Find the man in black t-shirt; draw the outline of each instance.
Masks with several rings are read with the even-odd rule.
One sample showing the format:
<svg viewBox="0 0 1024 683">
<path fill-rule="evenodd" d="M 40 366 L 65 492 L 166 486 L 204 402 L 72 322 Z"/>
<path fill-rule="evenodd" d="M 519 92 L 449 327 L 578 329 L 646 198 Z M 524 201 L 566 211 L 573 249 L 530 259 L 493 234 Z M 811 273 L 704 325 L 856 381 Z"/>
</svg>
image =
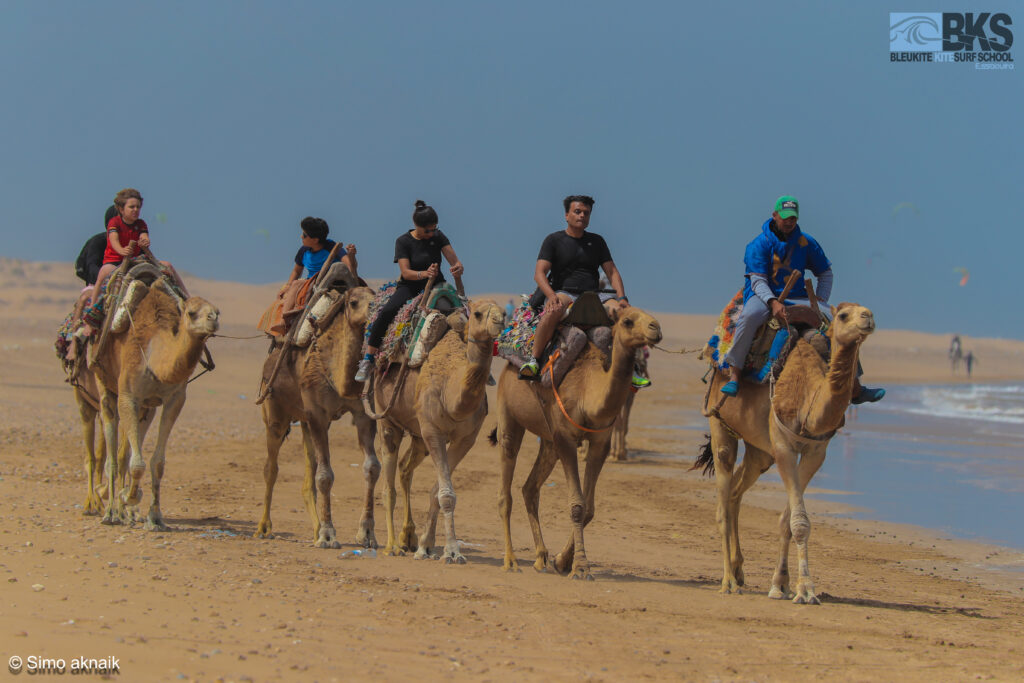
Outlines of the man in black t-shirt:
<svg viewBox="0 0 1024 683">
<path fill-rule="evenodd" d="M 571 195 L 562 200 L 565 209 L 566 229 L 549 234 L 542 244 L 536 265 L 534 278 L 545 299 L 544 314 L 536 329 L 532 356 L 520 369 L 520 377 L 536 377 L 540 369 L 537 357 L 541 355 L 551 339 L 557 326 L 564 317 L 569 306 L 581 292 L 600 291 L 599 267 L 604 272 L 616 295 L 602 295 L 607 309 L 625 308 L 629 306 L 621 276 L 612 258 L 606 242 L 600 235 L 587 232 L 594 199 L 584 195 Z M 650 385 L 650 380 L 635 375 L 633 384 L 638 387 Z"/>
</svg>

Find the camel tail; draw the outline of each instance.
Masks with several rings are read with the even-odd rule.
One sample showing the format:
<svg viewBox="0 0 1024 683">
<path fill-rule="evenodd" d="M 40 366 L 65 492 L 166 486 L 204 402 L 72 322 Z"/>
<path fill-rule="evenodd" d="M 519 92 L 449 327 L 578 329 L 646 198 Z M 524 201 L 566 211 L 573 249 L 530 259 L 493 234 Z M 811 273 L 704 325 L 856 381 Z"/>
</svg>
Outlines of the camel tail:
<svg viewBox="0 0 1024 683">
<path fill-rule="evenodd" d="M 707 440 L 700 448 L 700 453 L 694 464 L 690 469 L 690 471 L 703 468 L 703 475 L 711 477 L 715 472 L 715 467 L 713 451 L 711 445 L 711 436 L 706 434 Z"/>
<path fill-rule="evenodd" d="M 488 440 L 491 446 L 496 446 L 498 442 L 497 435 L 497 427 L 494 427 L 488 435 Z"/>
</svg>

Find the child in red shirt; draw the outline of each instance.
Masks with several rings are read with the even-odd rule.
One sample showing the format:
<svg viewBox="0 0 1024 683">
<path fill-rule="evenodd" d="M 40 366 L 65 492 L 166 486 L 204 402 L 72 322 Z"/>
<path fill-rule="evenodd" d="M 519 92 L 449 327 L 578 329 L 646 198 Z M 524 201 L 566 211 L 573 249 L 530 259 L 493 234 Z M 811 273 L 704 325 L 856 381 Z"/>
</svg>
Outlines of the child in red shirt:
<svg viewBox="0 0 1024 683">
<path fill-rule="evenodd" d="M 141 249 L 150 245 L 148 227 L 145 222 L 139 218 L 143 199 L 138 190 L 131 188 L 125 188 L 118 192 L 113 202 L 119 214 L 111 218 L 107 226 L 107 243 L 102 266 L 98 275 L 94 291 L 99 294 L 106 279 L 126 257 L 139 255 Z M 128 247 L 133 240 L 135 242 L 134 251 L 130 251 Z"/>
</svg>

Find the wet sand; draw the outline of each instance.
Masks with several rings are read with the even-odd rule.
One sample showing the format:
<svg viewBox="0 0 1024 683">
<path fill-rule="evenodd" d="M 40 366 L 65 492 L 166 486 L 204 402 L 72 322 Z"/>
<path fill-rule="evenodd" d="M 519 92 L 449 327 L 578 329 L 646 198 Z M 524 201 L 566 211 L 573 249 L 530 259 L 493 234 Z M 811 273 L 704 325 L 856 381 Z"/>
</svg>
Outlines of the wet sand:
<svg viewBox="0 0 1024 683">
<path fill-rule="evenodd" d="M 704 366 L 691 355 L 653 354 L 655 385 L 637 398 L 630 434 L 631 459 L 606 465 L 598 490 L 596 516 L 586 533 L 596 581 L 579 583 L 548 572 L 503 573 L 496 451 L 481 439 L 456 472 L 457 524 L 469 564 L 459 567 L 404 557 L 353 558 L 361 477 L 351 421 L 344 417 L 330 432 L 336 478 L 332 504 L 343 550 L 315 550 L 299 492 L 302 475 L 301 443 L 293 436 L 285 444 L 274 502 L 275 540 L 251 538 L 262 507 L 263 429 L 253 399 L 266 342 L 216 339 L 211 346 L 219 368 L 195 382 L 170 442 L 162 506 L 172 532 L 106 526 L 80 513 L 85 490 L 77 409 L 52 350 L 54 332 L 77 292 L 70 265 L 0 262 L 0 406 L 4 419 L 0 429 L 0 642 L 5 655 L 120 657 L 123 680 L 331 680 L 408 678 L 494 680 L 889 680 L 1020 680 L 1024 675 L 1024 554 L 946 537 L 927 529 L 834 516 L 849 509 L 848 495 L 833 503 L 811 495 L 811 571 L 823 605 L 799 606 L 766 598 L 777 551 L 777 516 L 783 500 L 780 484 L 766 477 L 747 495 L 741 521 L 747 583 L 745 595 L 720 596 L 721 559 L 712 483 L 688 469 L 703 437 L 699 414 Z M 950 382 L 944 360 L 949 336 L 881 330 L 864 346 L 864 361 L 873 382 Z M 245 335 L 276 288 L 189 279 L 190 288 L 222 308 L 225 334 Z M 543 491 L 541 519 L 549 545 L 558 548 L 570 531 L 562 473 L 558 467 Z M 661 315 L 666 348 L 697 347 L 707 336 L 714 316 Z M 1024 343 L 975 339 L 969 343 L 981 357 L 1006 357 L 1002 375 L 1024 380 Z M 533 559 L 529 529 L 518 494 L 513 509 L 513 541 L 521 563 Z M 421 524 L 433 472 L 426 462 L 414 481 L 414 517 Z M 537 450 L 529 437 L 520 456 L 514 492 L 518 492 Z M 384 537 L 378 484 L 377 537 Z"/>
</svg>

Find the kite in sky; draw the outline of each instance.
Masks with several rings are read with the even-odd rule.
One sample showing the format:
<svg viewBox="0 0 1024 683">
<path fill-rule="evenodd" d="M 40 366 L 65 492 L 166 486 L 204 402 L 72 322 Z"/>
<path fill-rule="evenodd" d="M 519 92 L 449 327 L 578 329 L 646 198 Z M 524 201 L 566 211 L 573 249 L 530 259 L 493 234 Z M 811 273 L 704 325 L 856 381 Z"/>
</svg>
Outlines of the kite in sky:
<svg viewBox="0 0 1024 683">
<path fill-rule="evenodd" d="M 965 286 L 969 279 L 969 273 L 967 269 L 962 267 L 954 267 L 953 272 L 961 275 L 962 276 L 959 282 L 959 286 Z"/>
</svg>

